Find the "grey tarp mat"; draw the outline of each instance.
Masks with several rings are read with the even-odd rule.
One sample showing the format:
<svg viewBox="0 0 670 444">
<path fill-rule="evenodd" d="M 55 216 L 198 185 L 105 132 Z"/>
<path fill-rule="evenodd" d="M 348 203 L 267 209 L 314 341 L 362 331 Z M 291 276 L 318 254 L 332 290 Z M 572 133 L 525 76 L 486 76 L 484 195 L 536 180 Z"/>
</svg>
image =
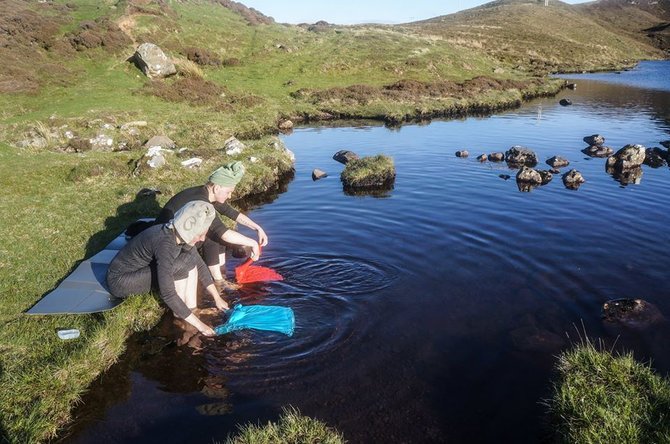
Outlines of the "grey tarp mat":
<svg viewBox="0 0 670 444">
<path fill-rule="evenodd" d="M 121 234 L 102 250 L 92 257 L 84 261 L 52 291 L 45 296 L 25 313 L 32 315 L 70 314 L 81 314 L 99 312 L 109 310 L 120 304 L 124 300 L 112 297 L 107 289 L 106 282 L 106 275 L 109 264 L 118 252 L 127 242 L 125 235 Z"/>
</svg>

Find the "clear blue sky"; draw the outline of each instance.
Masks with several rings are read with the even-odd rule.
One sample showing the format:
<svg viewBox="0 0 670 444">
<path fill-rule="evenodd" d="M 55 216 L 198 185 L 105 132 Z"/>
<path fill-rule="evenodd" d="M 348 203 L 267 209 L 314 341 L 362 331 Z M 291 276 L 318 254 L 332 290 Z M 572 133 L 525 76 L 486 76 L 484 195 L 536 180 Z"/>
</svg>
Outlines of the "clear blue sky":
<svg viewBox="0 0 670 444">
<path fill-rule="evenodd" d="M 339 24 L 376 23 L 401 23 L 425 19 L 452 13 L 487 3 L 485 0 L 370 0 L 237 0 L 242 3 L 274 18 L 277 22 L 294 24 L 301 23 L 313 23 L 319 20 L 324 20 L 330 23 Z M 582 3 L 588 0 L 563 0 L 569 4 Z"/>
</svg>

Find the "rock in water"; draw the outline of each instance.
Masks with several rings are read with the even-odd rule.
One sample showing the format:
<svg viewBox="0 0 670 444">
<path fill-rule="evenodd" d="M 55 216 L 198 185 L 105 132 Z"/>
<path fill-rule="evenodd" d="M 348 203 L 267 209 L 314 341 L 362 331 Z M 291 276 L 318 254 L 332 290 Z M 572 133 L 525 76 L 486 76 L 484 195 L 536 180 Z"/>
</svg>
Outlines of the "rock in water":
<svg viewBox="0 0 670 444">
<path fill-rule="evenodd" d="M 574 169 L 572 169 L 562 176 L 562 179 L 565 187 L 569 189 L 574 189 L 574 190 L 578 189 L 585 180 L 580 172 Z"/>
<path fill-rule="evenodd" d="M 317 168 L 315 169 L 314 169 L 312 173 L 312 177 L 313 181 L 314 181 L 327 177 L 328 175 L 326 172 Z"/>
<path fill-rule="evenodd" d="M 640 167 L 644 162 L 646 155 L 646 149 L 644 146 L 637 144 L 630 144 L 625 146 L 614 154 L 614 155 L 608 158 L 606 166 L 608 168 L 613 168 L 618 171 L 620 171 Z"/>
<path fill-rule="evenodd" d="M 583 139 L 587 144 L 591 146 L 593 145 L 600 146 L 604 144 L 606 139 L 602 136 L 598 134 L 594 134 L 594 135 L 584 137 Z"/>
<path fill-rule="evenodd" d="M 531 150 L 525 147 L 516 145 L 510 148 L 505 154 L 505 159 L 507 163 L 513 166 L 520 166 L 525 165 L 530 167 L 534 167 L 537 163 L 537 157 L 535 153 Z"/>
<path fill-rule="evenodd" d="M 352 160 L 360 159 L 359 158 L 359 156 L 355 153 L 351 151 L 345 150 L 341 150 L 339 151 L 333 155 L 333 159 L 345 165 Z"/>
<path fill-rule="evenodd" d="M 568 166 L 570 162 L 566 159 L 562 157 L 558 156 L 554 156 L 549 159 L 545 162 L 553 168 L 559 168 L 563 167 Z"/>
<path fill-rule="evenodd" d="M 604 303 L 602 309 L 602 317 L 605 322 L 618 324 L 635 329 L 644 329 L 654 324 L 665 321 L 665 319 L 657 307 L 650 303 L 641 299 L 615 299 Z"/>
</svg>

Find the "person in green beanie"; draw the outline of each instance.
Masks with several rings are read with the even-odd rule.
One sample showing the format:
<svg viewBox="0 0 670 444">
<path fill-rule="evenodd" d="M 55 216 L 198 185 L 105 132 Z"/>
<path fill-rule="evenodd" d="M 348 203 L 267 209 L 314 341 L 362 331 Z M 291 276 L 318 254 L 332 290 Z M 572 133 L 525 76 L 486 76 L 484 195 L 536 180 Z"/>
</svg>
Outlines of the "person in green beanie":
<svg viewBox="0 0 670 444">
<path fill-rule="evenodd" d="M 257 240 L 253 239 L 226 227 L 219 217 L 215 218 L 201 247 L 203 258 L 219 290 L 237 289 L 236 285 L 229 282 L 225 279 L 225 256 L 227 246 L 240 246 L 245 248 L 249 253 L 252 260 L 257 260 L 259 256 L 259 246 L 266 246 L 269 240 L 264 230 L 250 218 L 236 210 L 226 202 L 230 197 L 245 173 L 245 169 L 243 163 L 238 161 L 223 165 L 212 173 L 205 185 L 186 189 L 173 196 L 165 205 L 154 223 L 165 223 L 174 217 L 175 213 L 188 202 L 195 200 L 199 200 L 211 203 L 218 213 L 236 222 L 257 232 Z"/>
</svg>

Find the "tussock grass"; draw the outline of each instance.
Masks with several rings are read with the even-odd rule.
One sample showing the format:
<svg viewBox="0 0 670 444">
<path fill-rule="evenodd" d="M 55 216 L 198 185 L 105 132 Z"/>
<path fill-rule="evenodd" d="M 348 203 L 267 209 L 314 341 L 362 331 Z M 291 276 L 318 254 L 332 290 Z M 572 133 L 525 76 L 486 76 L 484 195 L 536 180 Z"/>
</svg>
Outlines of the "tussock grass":
<svg viewBox="0 0 670 444">
<path fill-rule="evenodd" d="M 363 188 L 382 187 L 392 185 L 396 174 L 393 159 L 387 156 L 381 155 L 365 157 L 349 161 L 345 166 L 341 174 L 341 180 L 345 188 Z"/>
<path fill-rule="evenodd" d="M 568 443 L 670 443 L 670 381 L 655 374 L 649 366 L 635 361 L 632 354 L 616 355 L 587 341 L 560 355 L 557 367 L 560 376 L 554 386 L 554 394 L 548 405 L 556 426 L 558 441 Z"/>
<path fill-rule="evenodd" d="M 173 58 L 173 62 L 177 68 L 179 74 L 186 77 L 192 77 L 203 78 L 204 76 L 203 71 L 198 64 L 190 60 L 182 58 Z"/>
<path fill-rule="evenodd" d="M 250 424 L 242 426 L 238 434 L 226 440 L 226 444 L 286 444 L 309 443 L 332 444 L 341 444 L 345 443 L 343 436 L 335 430 L 329 427 L 321 421 L 300 415 L 299 410 L 292 408 L 285 408 L 278 422 L 270 422 L 265 425 L 258 425 Z"/>
</svg>

